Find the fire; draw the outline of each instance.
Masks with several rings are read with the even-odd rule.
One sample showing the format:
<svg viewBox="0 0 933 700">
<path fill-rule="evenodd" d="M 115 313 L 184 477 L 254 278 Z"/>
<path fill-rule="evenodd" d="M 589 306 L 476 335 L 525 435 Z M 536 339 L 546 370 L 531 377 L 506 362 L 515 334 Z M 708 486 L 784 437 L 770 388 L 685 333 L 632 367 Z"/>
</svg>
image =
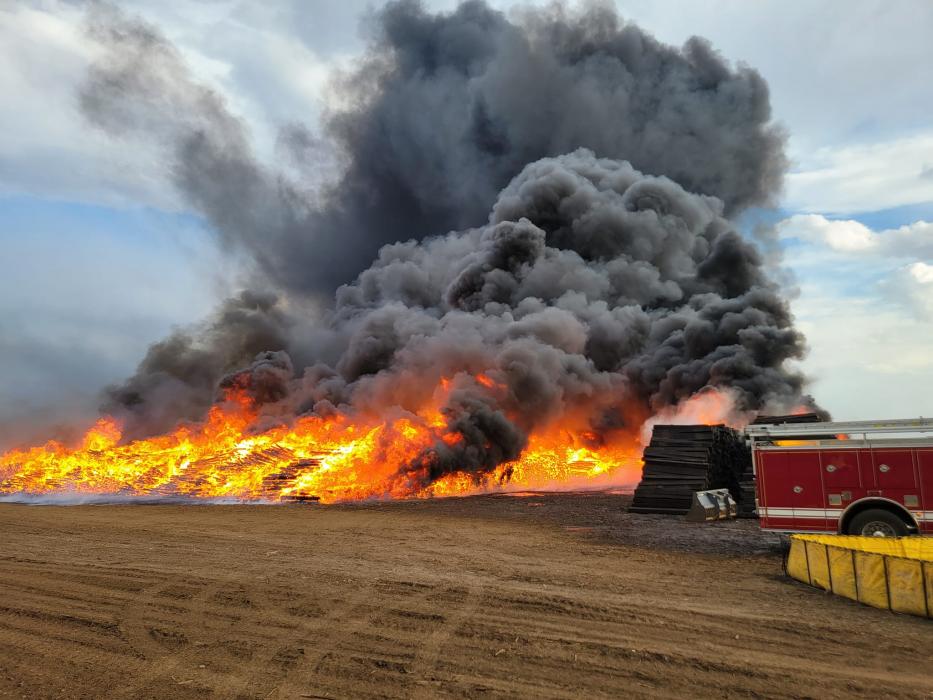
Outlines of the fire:
<svg viewBox="0 0 933 700">
<path fill-rule="evenodd" d="M 742 429 L 754 417 L 754 413 L 743 413 L 736 410 L 736 398 L 733 392 L 727 389 L 706 388 L 676 405 L 677 406 L 663 408 L 645 422 L 641 429 L 641 440 L 644 445 L 650 443 L 652 428 L 657 424 L 694 425 L 706 425 L 723 424 L 738 429 Z"/>
<path fill-rule="evenodd" d="M 56 441 L 0 455 L 0 494 L 30 494 L 69 493 L 156 497 L 172 496 L 197 499 L 231 499 L 248 502 L 275 502 L 311 499 L 330 502 L 376 498 L 419 498 L 473 494 L 487 491 L 634 485 L 640 476 L 642 446 L 635 428 L 599 437 L 588 428 L 586 411 L 569 411 L 542 428 L 533 431 L 521 456 L 480 475 L 465 471 L 449 473 L 432 480 L 417 458 L 443 445 L 455 446 L 463 437 L 448 426 L 440 408 L 454 383 L 442 378 L 431 402 L 416 412 L 401 410 L 378 415 L 303 416 L 276 427 L 256 430 L 258 411 L 242 390 L 230 390 L 201 423 L 180 426 L 172 432 L 148 439 L 123 440 L 120 424 L 110 416 L 99 419 L 75 446 Z M 492 392 L 502 388 L 493 378 L 481 373 L 472 379 Z"/>
</svg>

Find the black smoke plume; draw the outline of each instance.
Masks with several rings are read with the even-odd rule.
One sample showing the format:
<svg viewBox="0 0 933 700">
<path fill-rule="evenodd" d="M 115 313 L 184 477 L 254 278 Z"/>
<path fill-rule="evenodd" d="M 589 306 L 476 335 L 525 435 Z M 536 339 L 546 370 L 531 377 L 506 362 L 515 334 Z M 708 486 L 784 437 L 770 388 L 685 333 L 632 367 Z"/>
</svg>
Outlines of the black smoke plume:
<svg viewBox="0 0 933 700">
<path fill-rule="evenodd" d="M 149 26 L 107 10 L 93 15 L 90 32 L 107 49 L 80 92 L 81 107 L 92 122 L 112 132 L 160 138 L 170 154 L 171 176 L 183 196 L 210 221 L 224 244 L 247 250 L 268 283 L 290 291 L 331 293 L 366 268 L 382 245 L 482 224 L 500 190 L 530 162 L 586 147 L 603 157 L 624 159 L 646 174 L 669 176 L 688 190 L 720 198 L 727 214 L 772 200 L 786 166 L 782 131 L 771 122 L 767 85 L 758 73 L 744 66 L 734 70 L 703 40 L 694 37 L 681 50 L 663 45 L 637 27 L 623 23 L 612 8 L 596 6 L 574 13 L 559 6 L 526 10 L 512 21 L 480 1 L 465 2 L 450 14 L 429 14 L 418 2 L 391 2 L 371 19 L 371 41 L 357 69 L 336 85 L 343 108 L 327 115 L 320 139 L 295 125 L 283 130 L 281 144 L 303 158 L 333 151 L 344 166 L 334 182 L 311 199 L 300 185 L 256 161 L 245 125 L 230 112 L 220 96 L 194 81 L 177 50 Z"/>
<path fill-rule="evenodd" d="M 703 39 L 690 39 L 681 50 L 661 44 L 607 7 L 527 9 L 509 18 L 480 2 L 465 2 L 450 14 L 431 14 L 415 1 L 392 2 L 372 17 L 370 47 L 354 72 L 340 80 L 342 108 L 327 115 L 319 136 L 292 125 L 280 141 L 295 157 L 322 152 L 335 154 L 341 168 L 326 186 L 313 192 L 253 156 L 246 127 L 215 93 L 194 81 L 177 51 L 150 27 L 112 12 L 96 15 L 91 30 L 108 51 L 81 91 L 81 108 L 95 124 L 128 137 L 157 137 L 171 155 L 171 175 L 181 194 L 213 225 L 223 243 L 251 256 L 257 281 L 275 295 L 248 293 L 230 302 L 203 326 L 154 345 L 133 378 L 109 391 L 106 409 L 128 418 L 131 435 L 166 429 L 175 421 L 203 414 L 219 385 L 247 388 L 270 422 L 305 413 L 416 411 L 443 376 L 455 378 L 443 415 L 457 441 L 439 443 L 411 465 L 411 480 L 422 482 L 456 470 L 484 472 L 519 455 L 532 431 L 569 411 L 585 414 L 594 440 L 608 439 L 612 431 L 712 386 L 732 389 L 742 410 L 785 409 L 800 403 L 804 381 L 784 366 L 805 349 L 777 287 L 765 276 L 760 255 L 731 225 L 728 218 L 751 205 L 770 203 L 784 172 L 783 134 L 771 121 L 767 85 L 754 69 L 730 66 Z M 328 310 L 305 317 L 288 301 L 328 298 L 337 290 Z"/>
</svg>

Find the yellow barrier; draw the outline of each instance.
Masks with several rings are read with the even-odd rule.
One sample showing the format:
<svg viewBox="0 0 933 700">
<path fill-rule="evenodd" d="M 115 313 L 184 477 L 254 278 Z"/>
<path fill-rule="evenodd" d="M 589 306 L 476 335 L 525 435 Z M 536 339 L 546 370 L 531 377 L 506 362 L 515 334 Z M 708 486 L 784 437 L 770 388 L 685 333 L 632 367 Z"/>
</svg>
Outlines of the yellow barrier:
<svg viewBox="0 0 933 700">
<path fill-rule="evenodd" d="M 933 618 L 933 537 L 887 538 L 832 535 L 792 535 L 790 549 L 785 560 L 785 571 L 793 578 L 862 603 L 893 611 Z"/>
</svg>

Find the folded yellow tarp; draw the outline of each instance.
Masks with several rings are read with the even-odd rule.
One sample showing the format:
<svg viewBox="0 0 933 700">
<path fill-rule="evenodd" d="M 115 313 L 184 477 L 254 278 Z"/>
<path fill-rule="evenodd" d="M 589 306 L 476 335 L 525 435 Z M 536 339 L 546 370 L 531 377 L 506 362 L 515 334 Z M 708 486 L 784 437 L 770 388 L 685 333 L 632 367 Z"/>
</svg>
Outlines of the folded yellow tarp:
<svg viewBox="0 0 933 700">
<path fill-rule="evenodd" d="M 833 535 L 791 535 L 791 546 L 785 561 L 786 572 L 795 579 L 865 604 L 900 612 L 933 618 L 933 537 L 886 538 Z"/>
</svg>

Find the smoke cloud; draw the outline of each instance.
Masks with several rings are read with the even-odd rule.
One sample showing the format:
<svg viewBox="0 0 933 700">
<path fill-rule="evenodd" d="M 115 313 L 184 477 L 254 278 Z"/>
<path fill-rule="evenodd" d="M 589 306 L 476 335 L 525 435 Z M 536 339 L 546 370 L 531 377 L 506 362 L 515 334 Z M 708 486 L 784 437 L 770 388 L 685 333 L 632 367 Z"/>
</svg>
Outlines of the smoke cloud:
<svg viewBox="0 0 933 700">
<path fill-rule="evenodd" d="M 314 190 L 259 162 L 250 147 L 248 131 L 217 94 L 194 81 L 176 49 L 149 27 L 108 10 L 93 17 L 92 32 L 108 50 L 81 91 L 81 107 L 92 123 L 128 138 L 159 138 L 171 155 L 171 177 L 190 204 L 207 218 L 224 245 L 250 256 L 260 289 L 227 302 L 208 323 L 155 344 L 126 384 L 109 389 L 104 409 L 128 420 L 131 436 L 163 430 L 178 420 L 200 417 L 222 387 L 245 388 L 269 423 L 305 414 L 389 414 L 418 411 L 443 379 L 453 385 L 441 412 L 449 436 L 420 455 L 403 477 L 422 484 L 454 471 L 482 473 L 519 456 L 534 429 L 572 414 L 597 445 L 622 428 L 633 432 L 649 414 L 709 387 L 730 388 L 741 410 L 787 409 L 803 402 L 804 378 L 786 369 L 785 361 L 803 356 L 804 343 L 756 248 L 735 231 L 728 218 L 752 205 L 768 204 L 777 193 L 786 164 L 781 130 L 771 122 L 767 85 L 753 69 L 728 65 L 705 41 L 694 37 L 679 49 L 663 45 L 604 5 L 573 12 L 559 5 L 505 15 L 473 0 L 446 14 L 430 14 L 417 2 L 401 0 L 371 16 L 369 48 L 356 69 L 338 83 L 341 107 L 326 116 L 320 135 L 290 125 L 279 142 L 291 160 L 334 156 L 341 166 L 326 186 Z M 302 301 L 328 299 L 317 313 L 299 311 Z"/>
<path fill-rule="evenodd" d="M 92 16 L 91 33 L 106 50 L 81 91 L 81 108 L 93 123 L 114 133 L 162 139 L 171 157 L 171 176 L 188 203 L 207 217 L 225 244 L 246 250 L 268 282 L 285 289 L 328 294 L 366 268 L 382 245 L 482 224 L 500 190 L 530 162 L 586 147 L 603 157 L 624 159 L 645 173 L 670 177 L 690 191 L 720 198 L 727 214 L 772 200 L 786 165 L 783 133 L 772 123 L 766 82 L 752 68 L 732 68 L 703 40 L 694 37 L 681 50 L 663 45 L 637 27 L 624 23 L 610 7 L 593 6 L 577 12 L 559 6 L 526 10 L 511 20 L 479 1 L 465 2 L 450 14 L 431 14 L 411 0 L 390 3 L 370 19 L 371 44 L 357 68 L 334 86 L 342 108 L 326 116 L 320 137 L 294 125 L 283 130 L 281 146 L 300 160 L 334 154 L 344 166 L 334 182 L 313 197 L 279 171 L 262 166 L 251 151 L 247 127 L 231 113 L 219 95 L 194 81 L 177 50 L 151 27 L 105 9 Z"/>
</svg>

